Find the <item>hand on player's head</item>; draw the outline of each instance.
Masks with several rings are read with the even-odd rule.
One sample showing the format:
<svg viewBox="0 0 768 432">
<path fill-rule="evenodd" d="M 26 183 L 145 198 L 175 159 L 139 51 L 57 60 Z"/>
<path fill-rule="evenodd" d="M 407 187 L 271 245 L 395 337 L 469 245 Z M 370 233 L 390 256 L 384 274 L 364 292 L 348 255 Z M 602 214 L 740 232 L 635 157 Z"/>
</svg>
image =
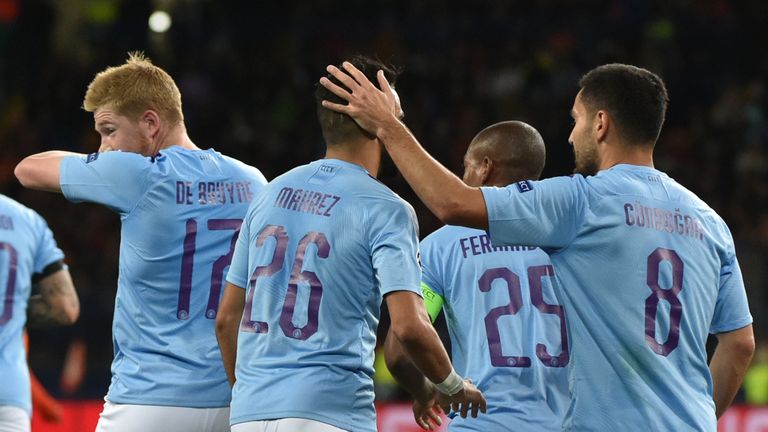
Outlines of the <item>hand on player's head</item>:
<svg viewBox="0 0 768 432">
<path fill-rule="evenodd" d="M 343 62 L 344 71 L 330 64 L 326 70 L 335 78 L 346 87 L 346 89 L 334 83 L 326 77 L 320 78 L 320 84 L 337 96 L 347 101 L 346 105 L 331 102 L 326 100 L 321 102 L 324 107 L 343 114 L 347 114 L 355 120 L 361 128 L 375 136 L 380 127 L 390 121 L 397 121 L 401 118 L 403 113 L 397 93 L 391 88 L 382 71 L 377 72 L 378 88 L 369 81 L 364 74 L 349 62 Z"/>
<path fill-rule="evenodd" d="M 470 379 L 466 379 L 462 390 L 455 394 L 450 396 L 440 393 L 438 395 L 438 402 L 441 408 L 446 412 L 453 411 L 459 414 L 462 418 L 466 418 L 470 411 L 472 418 L 477 417 L 478 412 L 486 413 L 486 402 L 483 395 L 472 383 Z"/>
</svg>

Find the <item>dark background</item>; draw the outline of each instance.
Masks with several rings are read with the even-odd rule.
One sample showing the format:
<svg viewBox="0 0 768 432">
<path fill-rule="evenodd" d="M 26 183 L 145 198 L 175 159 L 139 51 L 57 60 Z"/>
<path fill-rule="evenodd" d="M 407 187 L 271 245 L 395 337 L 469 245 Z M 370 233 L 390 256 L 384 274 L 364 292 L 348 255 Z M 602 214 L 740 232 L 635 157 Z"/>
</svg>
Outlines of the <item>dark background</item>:
<svg viewBox="0 0 768 432">
<path fill-rule="evenodd" d="M 580 75 L 601 63 L 622 62 L 646 67 L 665 78 L 671 98 L 666 124 L 657 146 L 656 166 L 692 190 L 722 215 L 731 228 L 746 281 L 758 339 L 766 339 L 766 252 L 768 248 L 768 125 L 765 120 L 768 59 L 763 46 L 768 37 L 768 3 L 760 1 L 653 1 L 631 0 L 468 2 L 418 1 L 222 1 L 74 0 L 70 1 L 0 0 L 0 192 L 34 208 L 46 218 L 66 256 L 82 301 L 82 316 L 75 327 L 32 332 L 30 363 L 53 393 L 76 398 L 103 397 L 109 381 L 111 319 L 117 275 L 119 217 L 102 208 L 87 204 L 71 205 L 63 197 L 23 189 L 13 176 L 13 167 L 26 155 L 55 148 L 90 153 L 99 147 L 91 115 L 80 109 L 87 84 L 102 68 L 123 63 L 129 50 L 141 50 L 173 76 L 181 89 L 188 133 L 200 148 L 211 147 L 260 168 L 269 180 L 295 166 L 322 156 L 324 147 L 315 116 L 314 88 L 326 65 L 357 53 L 371 55 L 404 68 L 398 87 L 408 124 L 430 153 L 460 175 L 462 155 L 474 134 L 492 123 L 511 119 L 526 120 L 540 131 L 549 147 L 544 177 L 570 174 L 574 158 L 567 140 L 571 125 L 569 113 Z M 63 360 L 73 339 L 83 341 L 88 350 L 84 383 L 62 390 L 59 383 Z M 423 237 L 440 225 L 401 179 L 388 184 L 416 207 Z M 160 34 L 147 30 L 147 18 L 157 8 L 168 11 L 174 20 L 169 32 Z"/>
</svg>

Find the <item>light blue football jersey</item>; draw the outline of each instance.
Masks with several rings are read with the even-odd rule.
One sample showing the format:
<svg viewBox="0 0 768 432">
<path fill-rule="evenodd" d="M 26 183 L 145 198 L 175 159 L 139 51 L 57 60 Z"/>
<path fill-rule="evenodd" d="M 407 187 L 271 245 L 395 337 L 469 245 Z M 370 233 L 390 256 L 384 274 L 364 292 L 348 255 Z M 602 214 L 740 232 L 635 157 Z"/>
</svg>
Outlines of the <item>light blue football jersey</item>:
<svg viewBox="0 0 768 432">
<path fill-rule="evenodd" d="M 548 251 L 556 272 L 558 297 L 566 309 L 571 353 L 569 379 L 572 400 L 564 422 L 564 430 L 633 431 L 716 431 L 716 419 L 712 385 L 705 346 L 708 333 L 728 332 L 744 327 L 752 322 L 731 235 L 724 221 L 700 199 L 659 170 L 633 165 L 617 165 L 592 177 L 563 177 L 534 182 L 520 182 L 505 188 L 482 188 L 489 214 L 489 231 L 494 245 L 525 244 L 541 246 Z"/>
<path fill-rule="evenodd" d="M 230 391 L 216 339 L 214 325 L 226 270 L 231 260 L 239 228 L 252 198 L 267 182 L 258 170 L 212 150 L 190 150 L 175 146 L 163 150 L 153 158 L 126 152 L 111 152 L 66 158 L 62 161 L 60 181 L 64 195 L 73 202 L 88 201 L 105 205 L 119 214 L 122 222 L 119 262 L 119 276 L 113 323 L 114 358 L 112 365 L 112 380 L 106 399 L 115 403 L 205 408 L 228 406 Z"/>
<path fill-rule="evenodd" d="M 2 380 L 0 387 L 0 406 L 9 405 L 24 409 L 31 415 L 31 404 L 30 381 L 22 335 L 27 317 L 27 309 L 33 275 L 42 273 L 47 266 L 63 259 L 64 255 L 57 246 L 52 234 L 43 218 L 36 213 L 0 193 L 0 376 Z"/>
<path fill-rule="evenodd" d="M 487 413 L 476 418 L 462 418 L 452 413 L 449 431 L 559 431 L 569 402 L 567 368 L 569 357 L 565 315 L 555 296 L 553 270 L 548 257 L 541 249 L 527 246 L 491 247 L 489 236 L 483 231 L 458 226 L 445 226 L 424 239 L 421 245 L 422 283 L 444 300 L 443 308 L 451 340 L 453 365 L 459 374 L 472 380 L 483 393 L 487 401 Z"/>
<path fill-rule="evenodd" d="M 374 350 L 382 296 L 394 291 L 410 291 L 420 295 L 420 273 L 417 260 L 418 240 L 416 215 L 409 205 L 358 165 L 334 159 L 322 159 L 294 169 L 272 181 L 254 201 L 244 222 L 227 280 L 236 286 L 246 288 L 246 303 L 238 338 L 236 377 L 231 406 L 231 423 L 291 417 L 309 418 L 351 431 L 375 432 L 376 428 L 373 385 Z"/>
</svg>

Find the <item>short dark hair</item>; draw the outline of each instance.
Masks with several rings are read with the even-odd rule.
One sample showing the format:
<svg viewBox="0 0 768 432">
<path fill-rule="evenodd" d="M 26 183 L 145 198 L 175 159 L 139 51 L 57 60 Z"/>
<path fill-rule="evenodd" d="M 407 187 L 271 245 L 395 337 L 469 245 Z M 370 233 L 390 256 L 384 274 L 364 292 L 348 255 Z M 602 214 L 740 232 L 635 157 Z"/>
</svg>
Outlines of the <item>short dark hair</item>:
<svg viewBox="0 0 768 432">
<path fill-rule="evenodd" d="M 485 128 L 476 135 L 470 144 L 468 151 L 477 162 L 486 156 L 496 164 L 493 175 L 493 181 L 505 185 L 524 180 L 538 180 L 544 168 L 546 156 L 546 150 L 543 138 L 537 130 L 529 124 L 519 121 L 503 121 Z"/>
<path fill-rule="evenodd" d="M 605 110 L 615 119 L 619 133 L 632 144 L 655 143 L 660 133 L 665 117 L 668 101 L 668 94 L 664 83 L 659 76 L 645 69 L 625 64 L 606 64 L 593 69 L 583 76 L 579 82 L 581 89 L 581 100 L 589 111 Z"/>
<path fill-rule="evenodd" d="M 371 136 L 367 132 L 360 128 L 354 120 L 348 115 L 335 112 L 322 106 L 321 102 L 325 100 L 341 104 L 346 104 L 345 100 L 337 96 L 320 84 L 317 84 L 315 94 L 317 115 L 321 127 L 322 133 L 327 145 L 336 145 L 361 136 Z M 386 65 L 380 61 L 361 55 L 356 55 L 347 61 L 361 71 L 377 88 L 378 80 L 376 76 L 378 70 L 383 70 L 386 78 L 392 88 L 400 71 L 391 65 Z M 346 89 L 345 85 L 328 73 L 327 78 L 336 84 Z M 339 64 L 339 70 L 344 68 Z"/>
</svg>

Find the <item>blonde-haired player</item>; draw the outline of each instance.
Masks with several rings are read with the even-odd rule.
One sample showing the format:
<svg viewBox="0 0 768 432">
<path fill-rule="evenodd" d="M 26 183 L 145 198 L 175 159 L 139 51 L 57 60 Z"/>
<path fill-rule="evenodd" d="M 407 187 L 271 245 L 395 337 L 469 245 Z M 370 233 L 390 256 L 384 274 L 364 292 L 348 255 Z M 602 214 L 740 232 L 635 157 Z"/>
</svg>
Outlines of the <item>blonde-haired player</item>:
<svg viewBox="0 0 768 432">
<path fill-rule="evenodd" d="M 230 391 L 215 338 L 214 325 L 225 271 L 229 265 L 242 219 L 253 196 L 267 182 L 258 170 L 210 149 L 202 151 L 189 137 L 185 127 L 179 90 L 171 77 L 141 54 L 131 54 L 125 64 L 101 71 L 88 87 L 83 107 L 94 115 L 96 131 L 102 136 L 99 152 L 86 155 L 53 151 L 27 157 L 16 167 L 16 175 L 26 187 L 63 193 L 72 202 L 88 201 L 103 204 L 120 215 L 122 223 L 118 287 L 113 326 L 114 359 L 112 366 L 113 377 L 97 430 L 106 432 L 151 431 L 228 431 Z"/>
</svg>

